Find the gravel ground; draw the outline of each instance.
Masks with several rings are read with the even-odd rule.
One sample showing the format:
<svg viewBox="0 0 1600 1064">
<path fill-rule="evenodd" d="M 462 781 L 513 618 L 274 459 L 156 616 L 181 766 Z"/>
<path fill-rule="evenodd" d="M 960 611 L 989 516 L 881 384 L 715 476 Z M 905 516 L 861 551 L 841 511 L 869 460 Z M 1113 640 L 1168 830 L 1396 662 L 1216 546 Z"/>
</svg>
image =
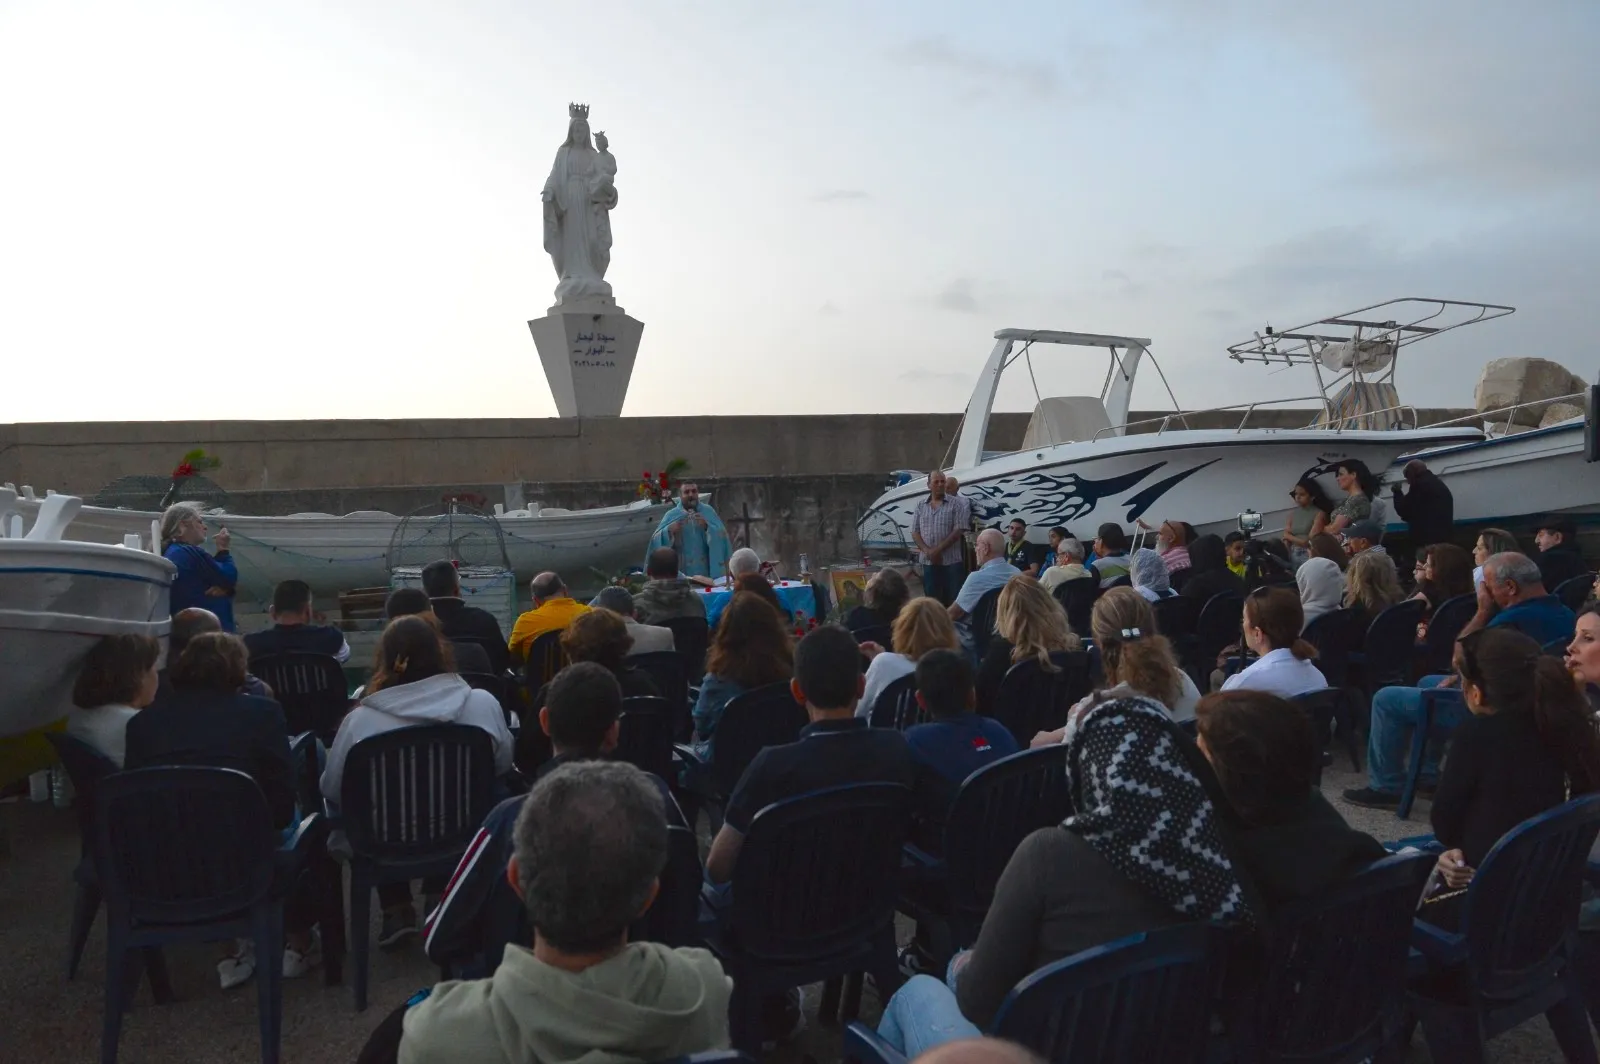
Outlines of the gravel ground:
<svg viewBox="0 0 1600 1064">
<path fill-rule="evenodd" d="M 0 852 L 0 955 L 7 959 L 0 971 L 0 1060 L 36 1063 L 93 1061 L 98 1055 L 105 943 L 100 922 L 90 939 L 77 980 L 63 979 L 70 909 L 70 874 L 78 850 L 73 815 L 45 805 L 19 804 L 0 808 L 0 825 L 8 825 L 11 853 Z M 177 1003 L 155 1007 L 145 988 L 123 1024 L 120 1059 L 125 1064 L 252 1062 L 258 1060 L 256 996 L 249 986 L 224 993 L 217 986 L 210 947 L 168 950 Z M 399 953 L 373 952 L 369 1011 L 355 1013 L 348 988 L 324 988 L 319 973 L 284 985 L 283 1059 L 290 1064 L 352 1063 L 370 1031 L 388 1011 L 416 989 L 432 983 L 437 976 L 416 945 Z M 1337 798 L 1341 790 L 1363 782 L 1343 759 L 1325 775 L 1324 789 L 1355 825 L 1385 841 L 1427 831 L 1427 803 L 1421 801 L 1410 822 L 1398 821 L 1392 813 L 1347 807 Z M 1508 1064 L 1557 1061 L 1561 1057 L 1542 1018 L 1490 1043 L 1488 1060 Z M 786 1064 L 810 1057 L 823 1064 L 838 1059 L 839 1029 L 816 1021 L 819 988 L 809 989 L 807 1030 L 771 1058 Z M 876 1023 L 880 1006 L 869 983 L 863 1001 L 863 1020 Z M 1407 1060 L 1417 1062 L 1432 1060 L 1418 1034 Z M 902 940 L 909 939 L 910 927 L 902 920 Z"/>
</svg>

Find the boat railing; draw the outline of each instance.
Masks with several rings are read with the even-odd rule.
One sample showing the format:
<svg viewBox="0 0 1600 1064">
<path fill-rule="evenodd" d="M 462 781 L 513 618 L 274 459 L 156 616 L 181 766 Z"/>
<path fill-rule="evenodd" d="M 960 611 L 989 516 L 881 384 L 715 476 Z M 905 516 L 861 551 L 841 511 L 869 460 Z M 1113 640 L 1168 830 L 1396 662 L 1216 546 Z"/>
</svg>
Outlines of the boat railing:
<svg viewBox="0 0 1600 1064">
<path fill-rule="evenodd" d="M 1323 403 L 1323 396 L 1311 395 L 1228 405 L 1189 411 L 1175 411 L 1161 416 L 1123 423 L 1098 430 L 1092 440 L 1097 440 L 1110 434 L 1123 434 L 1127 430 L 1156 424 L 1155 434 L 1165 432 L 1176 420 L 1181 428 L 1188 429 L 1187 417 L 1234 411 L 1243 411 L 1236 431 L 1242 431 L 1247 427 L 1249 419 L 1257 408 L 1282 404 L 1312 402 Z"/>
<path fill-rule="evenodd" d="M 1581 393 L 1538 399 L 1439 421 L 1422 424 L 1417 408 L 1409 403 L 1360 412 L 1328 420 L 1314 427 L 1337 432 L 1379 415 L 1390 414 L 1409 414 L 1409 424 L 1416 428 L 1438 428 L 1479 423 L 1487 425 L 1491 432 L 1509 433 L 1515 424 L 1515 413 L 1526 408 L 1550 406 L 1563 403 L 1582 406 L 1587 402 L 1586 393 Z M 1175 411 L 1161 416 L 1142 419 L 1100 429 L 1092 439 L 1097 440 L 1103 437 L 1153 425 L 1155 434 L 1163 433 L 1176 422 L 1179 428 L 1188 429 L 1187 417 L 1237 411 L 1243 412 L 1233 431 L 1240 432 L 1247 428 L 1250 417 L 1259 408 L 1291 403 L 1322 402 L 1322 396 L 1304 396 L 1284 399 L 1259 401 L 1186 411 Z M 1504 425 L 1493 425 L 1504 415 Z"/>
<path fill-rule="evenodd" d="M 1587 393 L 1579 392 L 1566 395 L 1527 401 L 1429 424 L 1422 427 L 1433 428 L 1468 423 L 1482 423 L 1487 425 L 1505 415 L 1505 424 L 1499 427 L 1499 434 L 1509 434 L 1515 424 L 1514 416 L 1518 411 L 1532 407 L 1548 407 L 1558 404 L 1566 404 L 1586 408 L 1587 400 Z"/>
</svg>

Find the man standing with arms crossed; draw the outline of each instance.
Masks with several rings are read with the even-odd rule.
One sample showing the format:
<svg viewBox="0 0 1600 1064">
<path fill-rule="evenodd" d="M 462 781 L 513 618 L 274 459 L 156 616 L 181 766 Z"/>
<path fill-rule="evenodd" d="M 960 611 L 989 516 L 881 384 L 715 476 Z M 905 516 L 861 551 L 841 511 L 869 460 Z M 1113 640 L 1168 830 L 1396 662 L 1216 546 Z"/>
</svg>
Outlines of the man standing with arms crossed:
<svg viewBox="0 0 1600 1064">
<path fill-rule="evenodd" d="M 913 540 L 923 562 L 923 580 L 925 593 L 947 606 L 952 602 L 965 575 L 965 567 L 962 560 L 962 537 L 971 523 L 970 503 L 959 495 L 946 495 L 947 482 L 943 471 L 935 469 L 929 476 L 929 497 L 918 504 L 912 523 Z"/>
</svg>

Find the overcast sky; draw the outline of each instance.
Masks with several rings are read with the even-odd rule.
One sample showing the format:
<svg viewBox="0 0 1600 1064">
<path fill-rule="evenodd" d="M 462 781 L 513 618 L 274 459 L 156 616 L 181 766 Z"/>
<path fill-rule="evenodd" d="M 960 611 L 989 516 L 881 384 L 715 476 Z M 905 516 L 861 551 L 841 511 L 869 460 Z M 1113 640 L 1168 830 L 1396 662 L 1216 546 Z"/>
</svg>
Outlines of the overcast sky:
<svg viewBox="0 0 1600 1064">
<path fill-rule="evenodd" d="M 619 164 L 610 282 L 645 329 L 627 414 L 958 410 L 1000 326 L 1145 335 L 1185 407 L 1309 393 L 1309 373 L 1234 366 L 1223 350 L 1269 321 L 1281 327 L 1404 294 L 1513 303 L 1516 316 L 1421 345 L 1400 370 L 1401 393 L 1415 404 L 1466 403 L 1483 360 L 1500 355 L 1549 355 L 1592 380 L 1600 363 L 1600 5 L 1591 0 L 1375 0 L 1314 4 L 1269 0 L 656 2 L 191 0 L 0 0 L 0 420 L 554 415 L 526 322 L 549 308 L 556 275 L 541 247 L 539 193 L 565 131 L 568 100 L 587 101 Z M 1065 366 L 1095 391 L 1105 366 L 1087 352 Z M 1143 376 L 1135 406 L 1164 401 L 1155 375 Z"/>
</svg>

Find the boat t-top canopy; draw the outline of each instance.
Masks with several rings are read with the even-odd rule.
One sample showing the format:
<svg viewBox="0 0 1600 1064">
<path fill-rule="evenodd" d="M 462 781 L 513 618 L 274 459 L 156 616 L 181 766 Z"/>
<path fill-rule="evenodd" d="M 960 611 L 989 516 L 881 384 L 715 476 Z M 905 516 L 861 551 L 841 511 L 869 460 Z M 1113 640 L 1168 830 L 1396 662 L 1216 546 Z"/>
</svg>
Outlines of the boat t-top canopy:
<svg viewBox="0 0 1600 1064">
<path fill-rule="evenodd" d="M 1371 362 L 1382 352 L 1391 358 L 1401 347 L 1466 326 L 1513 314 L 1514 307 L 1474 302 L 1416 297 L 1402 297 L 1284 330 L 1275 330 L 1269 323 L 1250 340 L 1229 346 L 1228 353 L 1235 361 L 1287 364 L 1329 364 L 1324 354 L 1335 345 L 1350 345 L 1341 353 L 1353 356 L 1351 363 Z"/>
<path fill-rule="evenodd" d="M 1319 423 L 1374 428 L 1394 427 L 1403 410 L 1394 383 L 1398 352 L 1407 346 L 1457 329 L 1512 314 L 1514 307 L 1477 302 L 1419 297 L 1401 297 L 1281 331 L 1268 324 L 1250 340 L 1228 347 L 1230 357 L 1239 362 L 1312 366 L 1325 407 Z"/>
<path fill-rule="evenodd" d="M 999 382 L 1006 368 L 1019 359 L 1025 360 L 1032 377 L 1031 350 L 1035 344 L 1043 344 L 1106 349 L 1111 356 L 1099 399 L 1110 425 L 1121 426 L 1126 422 L 1133 383 L 1141 359 L 1152 342 L 1146 338 L 1064 331 L 1005 328 L 994 333 L 996 343 L 981 372 L 964 415 L 953 458 L 954 468 L 976 467 L 984 459 L 984 442 Z M 1093 398 L 1085 397 L 1085 401 L 1092 404 Z"/>
</svg>

